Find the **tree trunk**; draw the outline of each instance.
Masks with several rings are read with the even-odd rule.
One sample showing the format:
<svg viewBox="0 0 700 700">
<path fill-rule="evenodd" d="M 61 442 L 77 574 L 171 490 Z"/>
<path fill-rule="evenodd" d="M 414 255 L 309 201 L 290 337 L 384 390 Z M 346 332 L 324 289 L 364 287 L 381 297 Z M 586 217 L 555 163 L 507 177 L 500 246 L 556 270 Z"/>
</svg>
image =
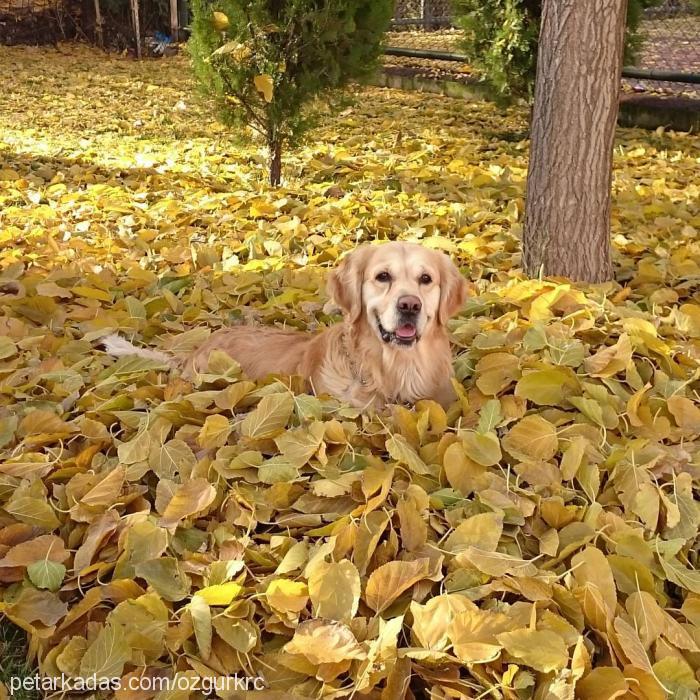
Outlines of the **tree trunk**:
<svg viewBox="0 0 700 700">
<path fill-rule="evenodd" d="M 141 37 L 139 13 L 139 9 L 138 0 L 130 0 L 133 26 L 134 30 L 136 45 L 136 57 L 140 60 L 142 56 L 141 45 Z"/>
<path fill-rule="evenodd" d="M 104 46 L 103 35 L 103 22 L 101 13 L 100 0 L 94 0 L 95 24 L 95 38 L 98 46 L 102 47 Z"/>
<path fill-rule="evenodd" d="M 178 0 L 170 0 L 170 28 L 171 38 L 173 42 L 177 43 L 179 40 L 179 33 L 178 10 Z"/>
<path fill-rule="evenodd" d="M 600 282 L 612 278 L 610 231 L 610 208 L 613 148 L 618 109 L 627 0 L 545 0 L 542 14 L 532 126 L 525 223 L 523 235 L 523 266 L 529 276 L 563 276 L 577 281 Z"/>
<path fill-rule="evenodd" d="M 270 183 L 272 187 L 276 187 L 280 185 L 281 181 L 282 161 L 282 144 L 280 140 L 275 140 L 269 145 L 270 153 Z"/>
</svg>

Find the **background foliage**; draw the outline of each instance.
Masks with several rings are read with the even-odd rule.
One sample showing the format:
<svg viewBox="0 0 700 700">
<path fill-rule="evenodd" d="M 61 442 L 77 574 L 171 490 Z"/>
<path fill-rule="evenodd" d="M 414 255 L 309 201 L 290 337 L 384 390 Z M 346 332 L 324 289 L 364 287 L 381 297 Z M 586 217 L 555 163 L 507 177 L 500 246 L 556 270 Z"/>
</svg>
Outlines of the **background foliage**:
<svg viewBox="0 0 700 700">
<path fill-rule="evenodd" d="M 315 113 L 310 107 L 313 100 L 340 88 L 352 79 L 359 80 L 372 74 L 379 56 L 382 38 L 388 26 L 393 4 L 391 0 L 294 0 L 290 2 L 264 0 L 242 3 L 237 0 L 225 0 L 213 6 L 209 0 L 193 0 L 192 36 L 188 45 L 197 78 L 204 91 L 215 98 L 219 113 L 225 123 L 250 127 L 262 135 L 273 155 L 284 145 L 296 144 L 312 122 Z M 274 171 L 271 176 L 275 185 L 279 181 Z"/>
<path fill-rule="evenodd" d="M 486 79 L 499 95 L 533 98 L 542 0 L 453 0 L 457 24 L 464 30 L 463 48 L 473 65 L 482 71 Z M 639 31 L 642 8 L 658 4 L 661 0 L 629 0 L 625 53 L 625 63 L 631 64 L 642 40 Z"/>
</svg>

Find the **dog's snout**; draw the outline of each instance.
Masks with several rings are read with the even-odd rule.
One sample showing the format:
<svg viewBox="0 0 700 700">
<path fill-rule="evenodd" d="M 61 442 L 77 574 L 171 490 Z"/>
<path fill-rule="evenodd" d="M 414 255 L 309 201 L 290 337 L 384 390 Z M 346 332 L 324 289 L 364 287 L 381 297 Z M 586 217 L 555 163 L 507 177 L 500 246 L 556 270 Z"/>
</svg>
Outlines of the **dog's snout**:
<svg viewBox="0 0 700 700">
<path fill-rule="evenodd" d="M 397 307 L 400 312 L 405 313 L 417 313 L 421 311 L 422 303 L 418 297 L 413 295 L 405 295 L 398 299 Z"/>
</svg>

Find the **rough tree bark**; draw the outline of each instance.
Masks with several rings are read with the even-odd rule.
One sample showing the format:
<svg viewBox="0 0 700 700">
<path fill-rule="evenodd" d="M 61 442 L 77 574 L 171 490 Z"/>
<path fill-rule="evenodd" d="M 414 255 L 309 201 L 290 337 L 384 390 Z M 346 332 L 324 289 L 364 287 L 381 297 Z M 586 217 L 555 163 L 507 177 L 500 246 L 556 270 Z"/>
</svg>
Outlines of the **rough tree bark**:
<svg viewBox="0 0 700 700">
<path fill-rule="evenodd" d="M 277 137 L 269 142 L 270 160 L 270 185 L 273 187 L 277 187 L 281 184 L 282 164 L 282 143 Z"/>
<path fill-rule="evenodd" d="M 523 235 L 523 266 L 529 275 L 562 276 L 581 281 L 600 282 L 612 278 L 610 235 L 610 199 L 613 144 L 618 111 L 627 0 L 544 0 L 542 14 L 532 126 L 525 223 Z"/>
</svg>

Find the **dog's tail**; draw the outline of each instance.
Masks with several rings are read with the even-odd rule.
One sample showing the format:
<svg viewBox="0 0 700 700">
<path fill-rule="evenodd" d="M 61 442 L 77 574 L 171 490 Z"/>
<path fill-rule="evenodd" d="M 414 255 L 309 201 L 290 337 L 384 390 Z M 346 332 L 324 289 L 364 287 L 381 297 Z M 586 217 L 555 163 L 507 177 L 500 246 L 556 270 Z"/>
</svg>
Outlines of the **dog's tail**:
<svg viewBox="0 0 700 700">
<path fill-rule="evenodd" d="M 106 353 L 115 357 L 120 357 L 134 355 L 162 362 L 174 367 L 177 363 L 176 359 L 172 356 L 164 352 L 138 347 L 116 334 L 111 334 L 101 339 L 100 344 Z"/>
</svg>

